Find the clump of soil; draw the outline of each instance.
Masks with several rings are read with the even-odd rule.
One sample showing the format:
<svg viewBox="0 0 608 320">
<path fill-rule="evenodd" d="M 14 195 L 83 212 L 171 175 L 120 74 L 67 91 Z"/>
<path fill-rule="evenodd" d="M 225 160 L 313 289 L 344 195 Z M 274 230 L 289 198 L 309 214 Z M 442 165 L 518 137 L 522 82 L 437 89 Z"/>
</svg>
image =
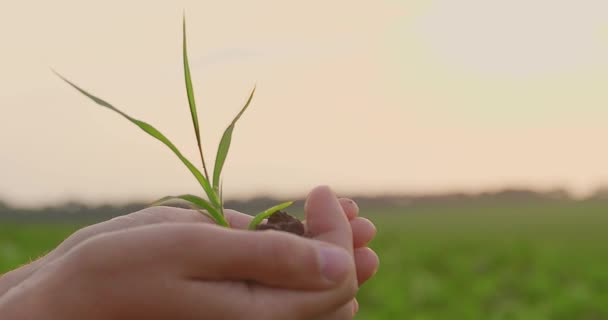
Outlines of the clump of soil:
<svg viewBox="0 0 608 320">
<path fill-rule="evenodd" d="M 277 211 L 268 218 L 267 223 L 258 225 L 256 229 L 259 230 L 275 230 L 287 232 L 295 234 L 300 236 L 307 237 L 311 237 L 306 231 L 304 224 L 300 220 L 295 217 L 290 215 L 283 211 Z"/>
</svg>

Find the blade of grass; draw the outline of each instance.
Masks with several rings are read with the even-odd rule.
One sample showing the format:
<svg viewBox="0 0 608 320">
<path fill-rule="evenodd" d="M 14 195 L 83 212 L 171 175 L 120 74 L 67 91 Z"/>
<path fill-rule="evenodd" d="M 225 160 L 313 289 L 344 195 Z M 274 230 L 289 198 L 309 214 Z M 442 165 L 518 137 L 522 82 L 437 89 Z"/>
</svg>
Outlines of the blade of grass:
<svg viewBox="0 0 608 320">
<path fill-rule="evenodd" d="M 209 180 L 209 177 L 207 169 L 205 160 L 203 154 L 198 117 L 193 88 L 187 52 L 186 22 L 185 14 L 184 13 L 183 22 L 183 59 L 185 82 L 190 111 L 194 129 L 197 141 L 199 152 L 202 164 L 205 177 Z"/>
<path fill-rule="evenodd" d="M 223 203 L 224 205 L 223 190 L 223 183 L 221 183 L 219 189 L 217 191 L 219 195 L 220 203 L 222 203 L 222 206 L 219 207 L 220 212 L 222 216 L 226 216 L 224 214 L 224 210 Z"/>
<path fill-rule="evenodd" d="M 217 206 L 221 206 L 218 196 L 209 183 L 209 182 L 193 164 L 186 158 L 182 154 L 172 142 L 159 131 L 151 125 L 147 123 L 131 117 L 107 102 L 89 93 L 75 84 L 68 80 L 57 72 L 52 71 L 64 81 L 84 95 L 92 100 L 99 105 L 111 109 L 124 117 L 136 125 L 141 129 L 167 146 L 183 163 L 192 173 L 203 188 L 211 201 Z"/>
<path fill-rule="evenodd" d="M 213 205 L 208 201 L 200 197 L 194 195 L 188 194 L 183 195 L 175 196 L 170 196 L 164 197 L 154 202 L 149 206 L 157 206 L 170 201 L 177 200 L 181 200 L 185 201 L 189 203 L 195 207 L 195 209 L 202 209 L 207 210 L 207 212 L 217 224 L 227 227 L 229 227 L 229 225 L 222 213 Z"/>
<path fill-rule="evenodd" d="M 254 87 L 245 105 L 244 106 L 226 129 L 223 134 L 219 144 L 215 162 L 213 178 L 213 186 L 214 190 L 218 190 L 220 181 L 221 172 L 225 163 L 226 158 L 230 147 L 232 136 L 233 131 L 236 123 L 250 104 L 254 95 L 256 88 Z"/>
<path fill-rule="evenodd" d="M 255 216 L 251 222 L 250 221 L 249 228 L 251 230 L 255 230 L 255 229 L 262 221 L 278 211 L 283 210 L 293 204 L 293 201 L 288 201 L 290 202 L 285 202 L 278 205 L 272 207 L 262 212 Z"/>
<path fill-rule="evenodd" d="M 220 182 L 219 192 L 219 196 L 221 203 L 225 203 L 223 201 L 223 182 Z"/>
</svg>

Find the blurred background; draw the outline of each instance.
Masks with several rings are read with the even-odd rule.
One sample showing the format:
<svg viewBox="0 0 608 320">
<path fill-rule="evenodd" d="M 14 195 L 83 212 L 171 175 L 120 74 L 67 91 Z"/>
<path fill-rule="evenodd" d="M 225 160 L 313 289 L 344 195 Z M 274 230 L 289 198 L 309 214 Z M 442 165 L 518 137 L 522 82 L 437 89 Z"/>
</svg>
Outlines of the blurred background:
<svg viewBox="0 0 608 320">
<path fill-rule="evenodd" d="M 252 213 L 275 200 L 302 199 L 313 186 L 324 183 L 359 202 L 362 215 L 376 222 L 379 232 L 371 246 L 380 254 L 381 264 L 377 276 L 360 290 L 360 319 L 608 319 L 608 150 L 607 146 L 608 84 L 608 1 L 492 1 L 472 0 L 330 1 L 104 1 L 32 0 L 0 4 L 0 274 L 43 255 L 80 227 L 141 209 L 148 203 L 165 195 L 198 192 L 197 183 L 169 150 L 114 113 L 97 106 L 53 76 L 50 67 L 133 116 L 154 124 L 193 160 L 198 156 L 184 89 L 181 53 L 181 18 L 186 9 L 190 59 L 205 151 L 212 156 L 224 128 L 244 103 L 253 85 L 258 85 L 253 104 L 237 126 L 225 170 L 224 187 L 229 207 Z M 301 200 L 294 210 L 301 213 Z"/>
</svg>

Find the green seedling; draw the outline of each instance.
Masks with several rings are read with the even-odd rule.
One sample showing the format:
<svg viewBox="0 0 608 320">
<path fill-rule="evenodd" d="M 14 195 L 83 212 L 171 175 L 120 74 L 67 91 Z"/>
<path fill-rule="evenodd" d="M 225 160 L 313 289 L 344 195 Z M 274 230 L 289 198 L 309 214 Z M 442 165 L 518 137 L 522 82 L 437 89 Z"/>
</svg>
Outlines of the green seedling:
<svg viewBox="0 0 608 320">
<path fill-rule="evenodd" d="M 206 164 L 201 139 L 197 111 L 192 83 L 187 51 L 186 30 L 185 16 L 183 22 L 183 64 L 186 89 L 192 121 L 202 166 L 202 172 L 186 158 L 168 138 L 153 126 L 145 122 L 132 117 L 105 101 L 89 93 L 58 73 L 54 71 L 60 78 L 99 105 L 110 109 L 119 114 L 168 147 L 181 161 L 195 177 L 206 195 L 206 199 L 192 194 L 165 197 L 153 203 L 152 206 L 164 204 L 170 201 L 180 200 L 188 203 L 194 209 L 203 214 L 207 215 L 220 226 L 230 227 L 224 215 L 222 184 L 221 174 L 225 163 L 230 146 L 235 125 L 252 101 L 255 91 L 255 87 L 251 92 L 244 106 L 225 130 L 221 138 L 216 155 L 213 176 L 209 175 Z M 248 228 L 254 230 L 265 219 L 273 214 L 290 206 L 294 202 L 285 202 L 270 208 L 255 216 Z"/>
</svg>

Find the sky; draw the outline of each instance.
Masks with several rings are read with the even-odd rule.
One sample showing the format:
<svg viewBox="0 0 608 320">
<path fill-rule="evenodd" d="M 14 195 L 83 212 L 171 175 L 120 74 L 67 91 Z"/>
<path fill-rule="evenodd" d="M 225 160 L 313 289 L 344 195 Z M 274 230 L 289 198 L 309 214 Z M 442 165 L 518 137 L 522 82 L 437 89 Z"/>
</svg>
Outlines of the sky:
<svg viewBox="0 0 608 320">
<path fill-rule="evenodd" d="M 50 1 L 34 0 L 2 2 L 0 13 L 0 199 L 19 205 L 38 205 L 74 200 L 91 202 L 149 200 L 172 194 L 201 192 L 192 175 L 167 148 L 119 116 L 92 103 L 53 75 L 51 68 L 133 116 L 155 125 L 197 165 L 199 161 L 184 86 L 181 52 L 181 20 L 184 9 L 187 17 L 189 54 L 207 162 L 212 163 L 220 136 L 256 84 L 257 91 L 251 106 L 236 126 L 223 183 L 227 198 L 273 195 L 298 198 L 318 184 L 329 184 L 342 195 L 465 192 L 521 187 L 544 190 L 562 187 L 581 197 L 608 183 L 608 89 L 608 26 L 606 1 L 511 0 L 291 1 Z"/>
</svg>

